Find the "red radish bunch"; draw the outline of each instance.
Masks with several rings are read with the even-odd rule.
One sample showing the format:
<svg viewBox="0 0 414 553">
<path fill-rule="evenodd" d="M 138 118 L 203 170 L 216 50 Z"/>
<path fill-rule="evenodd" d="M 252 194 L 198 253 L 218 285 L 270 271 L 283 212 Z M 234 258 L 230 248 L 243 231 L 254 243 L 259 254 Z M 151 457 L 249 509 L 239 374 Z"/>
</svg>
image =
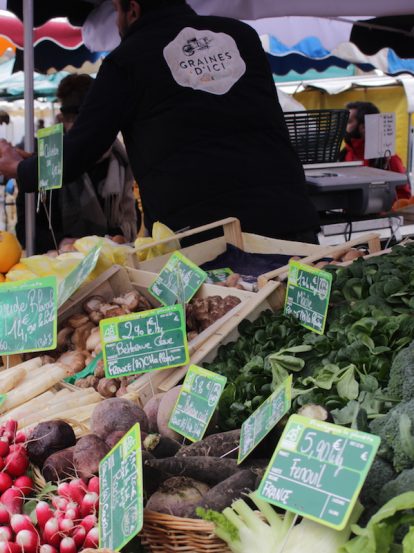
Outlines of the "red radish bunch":
<svg viewBox="0 0 414 553">
<path fill-rule="evenodd" d="M 25 446 L 27 439 L 23 432 L 17 430 L 18 422 L 10 420 L 0 426 L 0 553 L 76 553 L 86 548 L 97 548 L 99 539 L 98 531 L 99 477 L 92 477 L 87 484 L 78 478 L 59 484 L 56 496 L 52 498 L 51 504 L 45 501 L 39 501 L 35 509 L 37 524 L 34 524 L 28 515 L 23 514 L 23 505 L 25 497 L 31 494 L 34 486 L 31 478 L 26 474 L 29 466 L 29 461 Z"/>
</svg>

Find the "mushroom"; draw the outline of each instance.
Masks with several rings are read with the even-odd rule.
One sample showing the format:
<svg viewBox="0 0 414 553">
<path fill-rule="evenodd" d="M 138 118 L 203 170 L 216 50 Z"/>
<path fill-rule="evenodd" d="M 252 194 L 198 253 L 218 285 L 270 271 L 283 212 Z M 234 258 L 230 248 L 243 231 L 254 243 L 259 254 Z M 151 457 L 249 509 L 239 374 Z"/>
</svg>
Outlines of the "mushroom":
<svg viewBox="0 0 414 553">
<path fill-rule="evenodd" d="M 101 296 L 97 295 L 94 295 L 87 299 L 83 304 L 83 308 L 85 312 L 89 314 L 96 311 L 99 311 L 101 305 L 105 303 L 105 299 Z"/>
<path fill-rule="evenodd" d="M 59 331 L 57 335 L 57 349 L 61 350 L 65 350 L 69 348 L 71 342 L 70 339 L 75 329 L 69 326 L 66 326 Z"/>
<path fill-rule="evenodd" d="M 106 398 L 114 397 L 116 394 L 120 386 L 120 381 L 117 379 L 111 379 L 101 378 L 97 386 L 97 392 Z"/>
<path fill-rule="evenodd" d="M 122 307 L 118 305 L 109 304 L 105 303 L 106 304 L 102 304 L 100 308 L 100 312 L 102 313 L 104 318 L 118 317 L 129 313 L 129 311 L 124 307 Z"/>
<path fill-rule="evenodd" d="M 89 313 L 89 318 L 93 323 L 98 325 L 101 319 L 102 320 L 104 318 L 103 314 L 99 311 L 91 311 L 93 312 Z"/>
<path fill-rule="evenodd" d="M 72 374 L 76 374 L 85 368 L 85 357 L 82 352 L 78 351 L 69 351 L 64 353 L 59 357 L 58 362 L 63 364 L 69 368 Z"/>
<path fill-rule="evenodd" d="M 86 349 L 90 352 L 94 351 L 97 345 L 100 344 L 100 331 L 99 327 L 94 327 L 91 332 L 89 336 L 86 341 Z"/>
<path fill-rule="evenodd" d="M 73 334 L 71 339 L 72 343 L 75 347 L 76 350 L 82 351 L 87 349 L 86 344 L 87 340 L 91 333 L 92 329 L 96 328 L 94 324 L 87 318 L 87 322 L 77 328 Z"/>
<path fill-rule="evenodd" d="M 140 302 L 140 298 L 141 294 L 139 294 L 135 289 L 119 297 L 113 298 L 113 303 L 114 303 L 120 306 L 124 306 L 131 312 L 136 310 Z"/>
<path fill-rule="evenodd" d="M 74 329 L 76 329 L 80 327 L 86 323 L 90 321 L 87 315 L 80 313 L 74 315 L 68 319 L 67 324 Z"/>
</svg>

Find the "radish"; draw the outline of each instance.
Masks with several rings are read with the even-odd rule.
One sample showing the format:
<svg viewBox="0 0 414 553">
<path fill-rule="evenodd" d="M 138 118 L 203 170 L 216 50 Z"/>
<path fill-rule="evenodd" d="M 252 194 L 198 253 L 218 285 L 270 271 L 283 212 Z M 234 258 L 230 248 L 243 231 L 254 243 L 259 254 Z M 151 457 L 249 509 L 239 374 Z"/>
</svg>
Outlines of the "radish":
<svg viewBox="0 0 414 553">
<path fill-rule="evenodd" d="M 44 542 L 57 548 L 59 546 L 61 539 L 59 533 L 59 524 L 57 518 L 51 517 L 46 523 L 44 527 L 43 534 L 43 540 Z"/>
<path fill-rule="evenodd" d="M 82 502 L 84 496 L 87 491 L 87 489 L 84 483 L 81 479 L 77 478 L 72 480 L 69 483 L 69 497 L 74 501 L 80 505 Z"/>
<path fill-rule="evenodd" d="M 80 517 L 79 512 L 79 508 L 77 504 L 73 502 L 69 503 L 65 511 L 65 518 L 67 518 L 73 520 L 78 520 Z"/>
<path fill-rule="evenodd" d="M 93 528 L 97 526 L 98 522 L 96 515 L 92 514 L 90 514 L 83 518 L 80 523 L 85 529 L 87 533 Z"/>
<path fill-rule="evenodd" d="M 14 481 L 14 486 L 18 488 L 22 491 L 23 495 L 26 496 L 30 494 L 33 491 L 34 487 L 33 481 L 28 475 L 24 475 L 19 477 Z"/>
<path fill-rule="evenodd" d="M 69 482 L 62 482 L 58 485 L 57 490 L 58 495 L 67 499 L 69 498 L 70 489 L 69 486 Z"/>
<path fill-rule="evenodd" d="M 26 517 L 26 515 L 18 514 L 12 514 L 10 521 L 10 525 L 13 530 L 16 534 L 21 531 L 24 530 L 35 532 L 35 529 L 32 522 L 31 523 L 30 517 Z"/>
<path fill-rule="evenodd" d="M 59 530 L 64 533 L 67 534 L 71 533 L 74 527 L 74 523 L 72 519 L 66 518 L 62 518 L 59 522 Z"/>
<path fill-rule="evenodd" d="M 22 552 L 22 548 L 18 544 L 11 542 L 0 542 L 0 553 L 20 553 Z"/>
<path fill-rule="evenodd" d="M 59 552 L 62 553 L 77 553 L 77 550 L 76 545 L 73 539 L 74 538 L 67 537 L 63 538 L 60 544 Z"/>
<path fill-rule="evenodd" d="M 72 536 L 73 539 L 78 550 L 82 547 L 86 537 L 86 531 L 84 527 L 82 526 L 78 526 L 73 533 Z"/>
<path fill-rule="evenodd" d="M 14 534 L 10 526 L 1 526 L 0 529 L 0 541 L 4 542 L 13 541 Z"/>
<path fill-rule="evenodd" d="M 53 512 L 50 507 L 48 503 L 44 501 L 40 501 L 36 506 L 35 510 L 36 514 L 36 517 L 39 525 L 42 529 L 44 528 L 46 523 L 49 519 L 53 517 Z"/>
<path fill-rule="evenodd" d="M 3 458 L 1 456 L 0 458 L 0 471 L 4 471 L 3 470 L 5 466 L 5 463 Z"/>
<path fill-rule="evenodd" d="M 1 438 L 0 439 L 0 457 L 4 457 L 8 455 L 9 451 L 9 444 L 7 440 L 3 437 Z"/>
<path fill-rule="evenodd" d="M 0 475 L 0 493 L 2 493 L 11 488 L 13 484 L 13 480 L 9 474 L 5 472 L 1 472 Z"/>
<path fill-rule="evenodd" d="M 16 420 L 10 419 L 6 421 L 5 426 L 5 433 L 8 432 L 9 432 L 13 435 L 13 439 L 17 431 L 18 426 L 18 422 Z"/>
<path fill-rule="evenodd" d="M 90 514 L 93 514 L 98 510 L 99 498 L 98 494 L 93 492 L 89 492 L 83 497 L 80 508 L 80 513 L 82 518 Z"/>
<path fill-rule="evenodd" d="M 16 434 L 15 439 L 15 443 L 17 444 L 24 443 L 27 441 L 27 437 L 25 432 L 23 430 L 19 430 Z"/>
<path fill-rule="evenodd" d="M 38 547 L 39 541 L 39 537 L 35 530 L 31 530 L 23 529 L 18 532 L 16 536 L 16 543 L 20 546 L 24 553 L 36 553 Z"/>
<path fill-rule="evenodd" d="M 0 498 L 0 503 L 4 504 L 8 510 L 10 514 L 21 513 L 23 501 L 23 496 L 21 492 L 18 488 L 12 487 L 3 492 Z"/>
<path fill-rule="evenodd" d="M 8 510 L 4 504 L 0 503 L 0 524 L 3 525 L 8 525 L 10 521 L 10 514 Z"/>
<path fill-rule="evenodd" d="M 43 544 L 40 548 L 39 553 L 58 553 L 57 549 L 54 547 L 48 544 Z"/>
<path fill-rule="evenodd" d="M 25 452 L 17 450 L 9 453 L 5 459 L 6 467 L 7 472 L 11 475 L 17 477 L 24 475 L 29 465 L 29 460 Z"/>
<path fill-rule="evenodd" d="M 83 547 L 86 549 L 87 548 L 96 548 L 98 547 L 99 537 L 99 531 L 97 527 L 95 527 L 90 530 L 87 534 L 84 543 Z"/>
<path fill-rule="evenodd" d="M 69 502 L 67 498 L 58 496 L 54 496 L 52 499 L 52 504 L 55 508 L 56 509 L 63 512 L 66 508 Z"/>
<path fill-rule="evenodd" d="M 91 478 L 88 483 L 88 490 L 89 492 L 93 492 L 99 494 L 99 477 L 95 476 Z"/>
</svg>

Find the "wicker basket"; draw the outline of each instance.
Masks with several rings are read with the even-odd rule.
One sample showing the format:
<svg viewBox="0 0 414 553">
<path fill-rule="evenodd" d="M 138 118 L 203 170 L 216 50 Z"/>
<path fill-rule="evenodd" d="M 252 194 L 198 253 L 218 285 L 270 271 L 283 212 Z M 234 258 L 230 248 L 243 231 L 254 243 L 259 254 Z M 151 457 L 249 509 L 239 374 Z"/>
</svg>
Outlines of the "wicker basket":
<svg viewBox="0 0 414 553">
<path fill-rule="evenodd" d="M 145 511 L 144 518 L 144 525 L 141 535 L 143 543 L 151 553 L 168 553 L 173 552 L 186 553 L 230 553 L 230 551 L 225 543 L 215 536 L 212 523 L 196 519 L 182 518 L 160 513 Z"/>
</svg>

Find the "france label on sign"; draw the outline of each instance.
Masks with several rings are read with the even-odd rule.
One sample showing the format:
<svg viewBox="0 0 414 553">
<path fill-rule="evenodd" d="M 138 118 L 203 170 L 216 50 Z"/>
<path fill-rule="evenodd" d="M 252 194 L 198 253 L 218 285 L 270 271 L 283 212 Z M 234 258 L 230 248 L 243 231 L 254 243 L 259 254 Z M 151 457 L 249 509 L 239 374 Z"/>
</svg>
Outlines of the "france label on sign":
<svg viewBox="0 0 414 553">
<path fill-rule="evenodd" d="M 201 440 L 206 430 L 226 384 L 227 378 L 208 370 L 192 365 L 188 371 L 168 425 L 172 429 L 194 442 Z"/>
<path fill-rule="evenodd" d="M 56 277 L 51 276 L 22 282 L 0 284 L 0 355 L 9 355 L 19 353 L 50 350 L 56 348 L 57 330 L 57 288 Z"/>
<path fill-rule="evenodd" d="M 241 427 L 240 442 L 238 457 L 238 464 L 240 464 L 255 448 L 290 409 L 291 403 L 292 374 L 253 412 L 249 418 L 245 420 Z"/>
<path fill-rule="evenodd" d="M 207 278 L 207 273 L 201 269 L 179 252 L 175 252 L 170 258 L 148 290 L 154 297 L 164 305 L 173 305 L 178 302 L 183 304 L 188 302 L 195 294 L 203 283 Z"/>
<path fill-rule="evenodd" d="M 325 326 L 332 282 L 332 275 L 327 272 L 292 260 L 289 264 L 288 283 L 285 302 L 285 307 L 284 311 L 287 315 L 291 314 L 298 318 L 303 326 L 319 334 L 323 334 Z"/>
<path fill-rule="evenodd" d="M 38 142 L 38 175 L 39 191 L 43 191 L 62 188 L 63 162 L 63 124 L 58 124 L 44 129 L 40 129 L 37 134 Z"/>
<path fill-rule="evenodd" d="M 185 315 L 182 305 L 176 305 L 107 319 L 100 321 L 100 328 L 101 340 L 104 358 L 106 378 L 116 378 L 184 365 L 188 363 L 189 356 L 186 332 Z"/>
<path fill-rule="evenodd" d="M 137 422 L 100 463 L 99 468 L 100 487 L 99 500 L 99 548 L 108 548 L 112 551 L 119 551 L 141 531 L 143 524 L 143 494 L 142 461 L 140 427 Z"/>
<path fill-rule="evenodd" d="M 375 456 L 380 443 L 380 438 L 374 435 L 292 414 L 259 487 L 258 493 L 259 497 L 275 505 L 340 531 L 345 527 L 352 512 L 355 503 Z"/>
<path fill-rule="evenodd" d="M 84 282 L 89 275 L 94 269 L 98 260 L 102 246 L 102 241 L 100 241 L 85 257 L 68 275 L 60 284 L 58 288 L 58 307 L 64 304 L 71 296 Z"/>
</svg>

